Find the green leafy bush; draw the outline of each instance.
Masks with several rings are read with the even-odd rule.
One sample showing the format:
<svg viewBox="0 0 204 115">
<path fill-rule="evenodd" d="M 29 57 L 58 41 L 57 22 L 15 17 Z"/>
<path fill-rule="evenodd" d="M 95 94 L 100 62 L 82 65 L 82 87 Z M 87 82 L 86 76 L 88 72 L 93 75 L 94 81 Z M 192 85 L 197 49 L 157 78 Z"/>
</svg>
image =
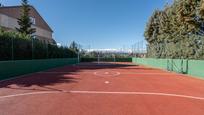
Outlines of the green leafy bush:
<svg viewBox="0 0 204 115">
<path fill-rule="evenodd" d="M 43 43 L 37 39 L 33 39 L 32 37 L 15 32 L 6 32 L 2 30 L 0 30 L 0 60 L 24 60 L 37 59 L 64 58 L 72 58 L 77 57 L 77 56 L 76 52 L 72 50 L 67 47 L 59 47 L 56 45 L 49 44 Z"/>
</svg>

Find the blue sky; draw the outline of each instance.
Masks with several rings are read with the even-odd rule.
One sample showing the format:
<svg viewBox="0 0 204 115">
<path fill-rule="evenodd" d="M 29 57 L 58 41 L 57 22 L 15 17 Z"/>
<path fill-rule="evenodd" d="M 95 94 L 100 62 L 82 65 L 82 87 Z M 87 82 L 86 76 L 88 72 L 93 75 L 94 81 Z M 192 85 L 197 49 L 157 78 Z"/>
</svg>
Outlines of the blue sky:
<svg viewBox="0 0 204 115">
<path fill-rule="evenodd" d="M 127 47 L 139 41 L 144 40 L 143 34 L 146 23 L 154 10 L 157 9 L 162 9 L 165 4 L 173 0 L 29 0 L 31 5 L 35 7 L 51 27 L 54 31 L 54 37 L 56 41 L 64 45 L 70 44 L 71 41 L 75 41 L 81 44 L 85 47 L 89 45 L 93 48 L 97 49 L 106 48 L 121 48 L 125 46 Z M 0 0 L 5 6 L 16 5 L 20 5 L 20 0 Z"/>
</svg>

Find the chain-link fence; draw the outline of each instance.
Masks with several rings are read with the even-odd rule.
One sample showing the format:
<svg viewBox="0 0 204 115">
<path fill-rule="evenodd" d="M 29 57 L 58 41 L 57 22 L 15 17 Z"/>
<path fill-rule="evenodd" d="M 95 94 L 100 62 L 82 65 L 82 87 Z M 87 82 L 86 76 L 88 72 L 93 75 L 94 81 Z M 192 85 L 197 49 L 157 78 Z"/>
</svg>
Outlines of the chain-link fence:
<svg viewBox="0 0 204 115">
<path fill-rule="evenodd" d="M 147 45 L 146 41 L 142 40 L 140 41 L 139 41 L 132 45 L 132 56 L 135 57 L 146 57 L 147 49 Z"/>
<path fill-rule="evenodd" d="M 204 41 L 203 37 L 197 37 L 193 36 L 188 38 L 182 39 L 176 42 L 166 41 L 160 43 L 156 43 L 148 44 L 147 47 L 147 57 L 154 58 L 162 58 L 179 59 L 204 59 Z"/>
<path fill-rule="evenodd" d="M 76 52 L 73 51 L 66 47 L 59 46 L 42 42 L 37 39 L 26 39 L 8 38 L 0 38 L 0 61 L 11 60 L 24 60 L 41 59 L 60 58 L 70 58 L 77 57 L 77 56 Z"/>
</svg>

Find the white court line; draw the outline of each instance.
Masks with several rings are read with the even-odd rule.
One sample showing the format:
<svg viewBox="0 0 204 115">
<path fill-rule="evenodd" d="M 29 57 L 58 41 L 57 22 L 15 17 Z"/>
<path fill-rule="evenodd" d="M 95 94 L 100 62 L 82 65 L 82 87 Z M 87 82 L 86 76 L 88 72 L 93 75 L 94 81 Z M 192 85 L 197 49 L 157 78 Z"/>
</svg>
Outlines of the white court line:
<svg viewBox="0 0 204 115">
<path fill-rule="evenodd" d="M 38 92 L 26 93 L 16 94 L 3 96 L 0 96 L 0 99 L 8 98 L 17 97 L 23 96 L 34 95 L 44 94 L 48 94 L 61 93 L 58 91 L 45 91 L 43 92 Z"/>
<path fill-rule="evenodd" d="M 0 99 L 10 98 L 24 96 L 36 95 L 49 94 L 67 93 L 78 94 L 107 94 L 122 95 L 143 95 L 156 96 L 160 96 L 175 97 L 184 98 L 191 99 L 200 100 L 204 101 L 204 97 L 200 97 L 185 95 L 174 94 L 166 93 L 162 93 L 146 92 L 113 92 L 97 91 L 46 91 L 42 92 L 37 92 L 25 93 L 17 94 L 2 96 L 0 96 Z"/>
<path fill-rule="evenodd" d="M 81 94 L 111 94 L 126 95 L 149 95 L 162 96 L 177 97 L 184 98 L 193 99 L 200 100 L 204 100 L 204 97 L 189 96 L 187 95 L 171 94 L 167 93 L 160 93 L 146 92 L 111 92 L 97 91 L 69 91 L 70 93 Z"/>
<path fill-rule="evenodd" d="M 104 75 L 99 73 L 100 71 L 92 73 L 97 76 L 105 77 L 110 76 L 118 76 L 122 73 L 113 71 L 111 71 L 115 73 L 113 75 L 105 74 Z M 106 73 L 106 72 L 105 71 L 105 73 Z"/>
</svg>

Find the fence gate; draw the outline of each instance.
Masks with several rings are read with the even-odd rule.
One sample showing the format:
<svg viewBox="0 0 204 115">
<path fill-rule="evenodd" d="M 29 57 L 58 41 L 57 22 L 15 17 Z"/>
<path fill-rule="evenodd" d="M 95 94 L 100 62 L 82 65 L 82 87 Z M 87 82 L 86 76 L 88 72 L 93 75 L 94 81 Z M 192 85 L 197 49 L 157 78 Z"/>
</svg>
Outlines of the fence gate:
<svg viewBox="0 0 204 115">
<path fill-rule="evenodd" d="M 172 71 L 184 74 L 187 74 L 188 72 L 188 60 L 182 59 L 168 59 L 167 62 L 167 69 L 168 71 Z"/>
</svg>

